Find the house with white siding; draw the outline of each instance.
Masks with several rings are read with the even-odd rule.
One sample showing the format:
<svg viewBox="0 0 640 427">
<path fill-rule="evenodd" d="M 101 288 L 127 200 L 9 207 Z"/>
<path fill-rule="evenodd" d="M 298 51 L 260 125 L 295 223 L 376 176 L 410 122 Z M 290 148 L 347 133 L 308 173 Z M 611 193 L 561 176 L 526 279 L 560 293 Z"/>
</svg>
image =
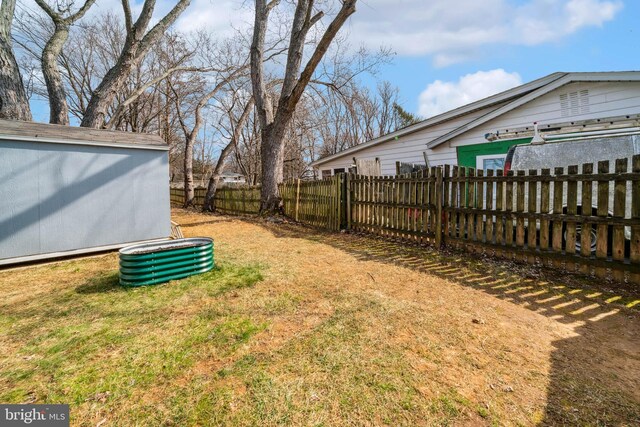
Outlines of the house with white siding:
<svg viewBox="0 0 640 427">
<path fill-rule="evenodd" d="M 557 72 L 514 88 L 427 119 L 415 124 L 310 163 L 324 177 L 354 169 L 359 165 L 367 165 L 367 174 L 380 175 L 395 175 L 398 162 L 421 165 L 436 166 L 447 164 L 486 169 L 500 169 L 510 146 L 531 142 L 536 122 L 543 134 L 561 134 L 606 129 L 631 127 L 640 125 L 640 71 L 623 72 Z"/>
</svg>

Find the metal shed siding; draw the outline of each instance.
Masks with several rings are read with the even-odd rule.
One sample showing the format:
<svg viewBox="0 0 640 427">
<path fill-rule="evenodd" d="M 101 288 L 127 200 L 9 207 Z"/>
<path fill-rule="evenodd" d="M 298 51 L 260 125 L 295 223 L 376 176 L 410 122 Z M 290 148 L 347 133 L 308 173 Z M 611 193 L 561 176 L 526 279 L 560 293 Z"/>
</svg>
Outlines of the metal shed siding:
<svg viewBox="0 0 640 427">
<path fill-rule="evenodd" d="M 168 151 L 146 149 L 19 141 L 8 139 L 0 141 L 0 261 L 10 258 L 94 248 L 144 240 L 169 237 L 170 232 L 169 174 Z"/>
</svg>

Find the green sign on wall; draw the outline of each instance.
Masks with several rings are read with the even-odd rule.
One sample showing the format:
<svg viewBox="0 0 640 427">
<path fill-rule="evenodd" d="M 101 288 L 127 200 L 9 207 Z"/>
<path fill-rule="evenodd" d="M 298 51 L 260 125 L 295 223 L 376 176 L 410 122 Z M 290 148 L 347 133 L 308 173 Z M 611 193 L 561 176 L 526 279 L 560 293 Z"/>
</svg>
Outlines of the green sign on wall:
<svg viewBox="0 0 640 427">
<path fill-rule="evenodd" d="M 510 147 L 514 145 L 525 144 L 530 142 L 532 138 L 525 138 L 481 143 L 457 147 L 457 152 L 458 166 L 476 168 L 476 160 L 477 156 L 492 155 L 506 154 Z"/>
</svg>

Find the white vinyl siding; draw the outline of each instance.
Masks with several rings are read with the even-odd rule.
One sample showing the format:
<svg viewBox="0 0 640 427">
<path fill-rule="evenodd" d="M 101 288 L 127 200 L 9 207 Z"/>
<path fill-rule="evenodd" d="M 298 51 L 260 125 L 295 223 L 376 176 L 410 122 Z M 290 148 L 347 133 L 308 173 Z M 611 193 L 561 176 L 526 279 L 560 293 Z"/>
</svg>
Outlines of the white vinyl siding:
<svg viewBox="0 0 640 427">
<path fill-rule="evenodd" d="M 640 83 L 630 82 L 576 82 L 564 86 L 463 134 L 443 144 L 453 148 L 464 145 L 476 144 L 485 142 L 484 135 L 489 132 L 502 131 L 506 129 L 530 126 L 535 122 L 539 123 L 541 130 L 547 124 L 620 116 L 631 114 L 640 114 Z M 588 98 L 589 112 L 580 112 L 567 116 L 563 116 L 560 95 L 588 90 Z"/>
<path fill-rule="evenodd" d="M 430 141 L 455 129 L 460 126 L 493 110 L 504 104 L 500 104 L 471 113 L 456 119 L 448 121 L 399 138 L 398 140 L 393 140 L 353 153 L 349 153 L 344 156 L 320 165 L 318 169 L 348 168 L 353 162 L 353 157 L 360 159 L 379 159 L 381 163 L 381 175 L 395 175 L 397 161 L 409 163 L 424 164 L 423 152 L 427 152 L 431 166 L 456 163 L 456 149 L 434 151 L 427 148 L 426 144 Z"/>
<path fill-rule="evenodd" d="M 435 139 L 450 132 L 463 125 L 503 106 L 505 103 L 482 109 L 401 137 L 397 140 L 392 140 L 352 153 L 347 153 L 343 156 L 318 166 L 319 169 L 348 168 L 353 162 L 354 155 L 357 159 L 379 159 L 381 163 L 381 171 L 383 175 L 395 175 L 395 165 L 397 161 L 409 163 L 424 164 L 423 152 L 427 153 L 430 166 L 449 164 L 453 165 L 457 164 L 456 146 L 484 143 L 486 133 L 530 126 L 537 121 L 543 130 L 545 123 L 549 124 L 626 115 L 631 114 L 640 114 L 640 82 L 603 82 L 577 82 L 568 84 L 557 89 L 454 138 L 433 149 L 427 149 L 426 144 Z M 578 103 L 577 114 L 569 107 L 569 113 L 564 115 L 560 96 L 578 92 Z"/>
</svg>

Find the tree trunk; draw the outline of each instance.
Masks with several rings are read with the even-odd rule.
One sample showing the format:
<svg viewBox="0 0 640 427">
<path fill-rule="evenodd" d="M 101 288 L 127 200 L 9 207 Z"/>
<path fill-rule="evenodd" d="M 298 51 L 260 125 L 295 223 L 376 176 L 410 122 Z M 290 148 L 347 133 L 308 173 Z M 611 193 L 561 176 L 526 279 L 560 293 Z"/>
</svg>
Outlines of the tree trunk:
<svg viewBox="0 0 640 427">
<path fill-rule="evenodd" d="M 290 122 L 297 105 L 300 100 L 316 69 L 336 35 L 349 16 L 354 13 L 357 0 L 343 0 L 341 8 L 318 41 L 315 50 L 300 73 L 307 33 L 323 16 L 322 12 L 314 13 L 313 0 L 301 0 L 296 3 L 296 10 L 292 23 L 284 77 L 276 112 L 274 114 L 269 95 L 266 90 L 263 65 L 265 37 L 270 10 L 280 1 L 272 0 L 268 3 L 264 0 L 256 0 L 254 27 L 250 55 L 252 87 L 262 135 L 261 152 L 262 178 L 261 201 L 261 212 L 268 214 L 281 212 L 282 203 L 278 187 L 283 177 L 283 160 L 285 130 Z"/>
<path fill-rule="evenodd" d="M 280 196 L 278 184 L 283 181 L 284 147 L 283 135 L 275 131 L 273 125 L 271 125 L 261 132 L 262 137 L 261 146 L 261 160 L 262 176 L 261 199 L 260 212 L 267 214 L 275 214 L 282 213 L 282 200 Z"/>
<path fill-rule="evenodd" d="M 49 39 L 44 48 L 42 53 L 41 62 L 42 70 L 46 85 L 49 99 L 50 111 L 50 117 L 49 122 L 52 124 L 69 125 L 69 112 L 66 97 L 66 91 L 63 84 L 60 72 L 57 65 L 57 59 L 68 37 L 69 31 L 68 26 L 63 23 L 56 23 L 56 27 L 53 36 Z"/>
<path fill-rule="evenodd" d="M 107 113 L 117 94 L 122 88 L 135 65 L 133 55 L 129 54 L 126 59 L 119 60 L 107 73 L 92 95 L 80 125 L 81 127 L 96 128 L 102 128 L 106 122 Z"/>
<path fill-rule="evenodd" d="M 58 59 L 69 34 L 69 29 L 71 25 L 83 17 L 96 0 L 87 0 L 77 12 L 65 17 L 63 17 L 58 3 L 58 11 L 54 10 L 45 0 L 35 0 L 39 7 L 52 19 L 54 26 L 54 32 L 44 46 L 41 57 L 41 66 L 47 89 L 50 108 L 50 123 L 64 125 L 69 125 L 69 111 L 67 103 L 66 93 L 58 66 Z M 70 6 L 65 12 L 69 12 Z"/>
<path fill-rule="evenodd" d="M 195 138 L 192 138 L 191 136 L 186 139 L 184 158 L 184 191 L 185 199 L 184 206 L 185 208 L 193 206 L 195 196 L 193 174 L 193 147 Z"/>
<path fill-rule="evenodd" d="M 215 212 L 215 205 L 214 201 L 220 178 L 222 172 L 227 158 L 235 145 L 235 140 L 232 139 L 223 149 L 218 160 L 211 176 L 209 180 L 203 208 L 203 212 L 207 211 L 211 212 Z"/>
<path fill-rule="evenodd" d="M 0 7 L 0 119 L 31 121 L 32 117 L 28 100 L 26 96 L 20 71 L 12 49 L 11 34 L 11 26 L 15 8 L 15 0 L 1 0 Z"/>
<path fill-rule="evenodd" d="M 209 179 L 207 189 L 203 206 L 203 212 L 215 212 L 215 197 L 220 179 L 220 175 L 215 171 Z"/>
<path fill-rule="evenodd" d="M 221 173 L 223 171 L 226 160 L 234 148 L 237 148 L 237 144 L 242 132 L 242 128 L 248 119 L 254 104 L 253 96 L 245 106 L 243 112 L 235 124 L 231 139 L 221 152 L 211 177 L 210 177 L 203 207 L 203 211 L 215 212 L 215 203 L 214 201 Z M 231 111 L 229 113 L 231 117 Z"/>
</svg>

